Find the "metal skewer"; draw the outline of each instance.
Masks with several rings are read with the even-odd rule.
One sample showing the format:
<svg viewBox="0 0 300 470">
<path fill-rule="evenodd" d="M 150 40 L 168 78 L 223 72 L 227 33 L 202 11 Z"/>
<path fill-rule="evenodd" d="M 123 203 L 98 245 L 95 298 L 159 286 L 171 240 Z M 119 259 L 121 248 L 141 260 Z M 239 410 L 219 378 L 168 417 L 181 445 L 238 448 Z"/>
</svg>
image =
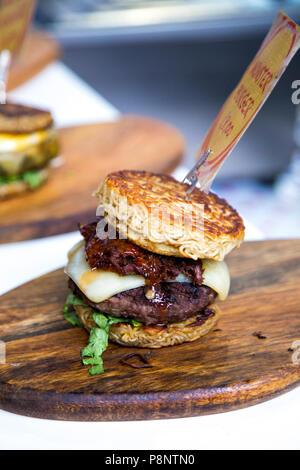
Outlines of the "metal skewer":
<svg viewBox="0 0 300 470">
<path fill-rule="evenodd" d="M 186 183 L 190 185 L 186 191 L 185 195 L 185 199 L 188 201 L 190 195 L 196 186 L 198 181 L 198 173 L 199 169 L 201 166 L 206 160 L 210 154 L 212 149 L 208 149 L 201 157 L 199 160 L 183 179 L 182 183 Z"/>
<path fill-rule="evenodd" d="M 8 74 L 9 67 L 11 62 L 11 54 L 9 50 L 5 49 L 6 50 L 1 51 L 0 56 L 0 104 L 5 104 L 6 102 L 6 89 Z"/>
</svg>

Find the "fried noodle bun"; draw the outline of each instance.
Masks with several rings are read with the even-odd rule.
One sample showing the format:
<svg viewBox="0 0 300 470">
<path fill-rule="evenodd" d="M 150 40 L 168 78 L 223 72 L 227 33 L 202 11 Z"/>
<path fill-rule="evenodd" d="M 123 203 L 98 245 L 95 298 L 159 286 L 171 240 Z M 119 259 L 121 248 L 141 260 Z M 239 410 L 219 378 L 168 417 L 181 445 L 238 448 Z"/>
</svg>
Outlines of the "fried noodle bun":
<svg viewBox="0 0 300 470">
<path fill-rule="evenodd" d="M 170 323 L 165 326 L 133 326 L 128 323 L 124 323 L 114 324 L 110 326 L 109 335 L 109 340 L 120 345 L 130 347 L 151 348 L 156 349 L 167 346 L 171 346 L 194 341 L 207 334 L 216 324 L 220 316 L 220 308 L 215 304 L 209 305 L 209 310 L 214 311 L 214 315 L 204 318 L 199 311 L 198 315 L 191 317 L 184 321 L 176 323 Z M 93 310 L 90 306 L 75 305 L 74 307 L 77 314 L 86 330 L 89 331 L 95 324 L 93 318 Z M 201 319 L 199 322 L 199 316 Z"/>
<path fill-rule="evenodd" d="M 236 210 L 232 208 L 226 200 L 220 198 L 214 193 L 207 194 L 196 187 L 187 201 L 184 196 L 189 185 L 178 182 L 171 176 L 140 171 L 133 171 L 125 170 L 109 174 L 94 193 L 98 200 L 99 208 L 106 221 L 123 235 L 136 244 L 154 253 L 178 257 L 187 257 L 196 260 L 200 258 L 207 258 L 217 261 L 222 261 L 226 255 L 234 248 L 240 246 L 244 237 L 244 227 L 243 222 Z"/>
<path fill-rule="evenodd" d="M 53 125 L 53 119 L 51 114 L 49 111 L 37 108 L 10 102 L 0 105 L 0 133 L 11 133 L 15 134 L 22 133 L 29 133 L 48 128 Z"/>
</svg>

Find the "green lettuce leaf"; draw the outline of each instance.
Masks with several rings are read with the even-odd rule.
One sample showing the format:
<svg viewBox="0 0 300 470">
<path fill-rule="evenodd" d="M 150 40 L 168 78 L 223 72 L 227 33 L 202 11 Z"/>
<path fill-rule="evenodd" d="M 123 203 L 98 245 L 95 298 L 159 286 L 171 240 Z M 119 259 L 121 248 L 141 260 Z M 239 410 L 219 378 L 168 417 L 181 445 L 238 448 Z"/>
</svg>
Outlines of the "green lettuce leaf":
<svg viewBox="0 0 300 470">
<path fill-rule="evenodd" d="M 102 355 L 107 348 L 109 335 L 109 329 L 112 324 L 123 323 L 128 323 L 134 326 L 140 326 L 143 324 L 132 319 L 120 318 L 94 311 L 93 312 L 93 318 L 94 322 L 97 326 L 92 327 L 90 331 L 89 341 L 86 347 L 81 350 L 81 356 L 83 365 L 87 365 L 91 366 L 89 372 L 91 375 L 102 374 L 104 371 Z M 70 306 L 79 305 L 86 305 L 84 301 L 72 293 L 70 293 L 67 298 L 63 310 L 65 319 L 75 326 L 82 326 L 80 321 L 75 313 L 68 311 Z"/>
<path fill-rule="evenodd" d="M 108 345 L 108 328 L 104 329 L 96 327 L 92 327 L 90 334 L 88 345 L 81 350 L 82 363 L 85 365 L 92 365 L 88 372 L 92 375 L 100 374 L 104 372 L 102 354 L 106 349 Z"/>
<path fill-rule="evenodd" d="M 62 311 L 64 315 L 65 320 L 69 322 L 71 325 L 76 326 L 82 326 L 81 322 L 76 313 L 72 312 L 69 311 L 70 306 L 77 305 L 85 305 L 85 304 L 80 298 L 76 296 L 72 293 L 70 293 L 67 298 L 64 306 L 62 309 Z"/>
<path fill-rule="evenodd" d="M 27 171 L 29 172 L 25 172 L 22 176 L 23 181 L 27 183 L 29 185 L 30 189 L 34 189 L 40 186 L 42 182 L 42 180 L 39 173 L 35 171 Z"/>
<path fill-rule="evenodd" d="M 9 175 L 11 176 L 0 176 L 0 184 L 6 184 L 11 183 L 17 181 L 21 179 L 22 178 L 14 175 Z"/>
<path fill-rule="evenodd" d="M 69 322 L 72 326 L 82 326 L 81 322 L 77 315 L 73 312 L 64 312 L 64 316 L 65 320 Z"/>
<path fill-rule="evenodd" d="M 25 182 L 29 185 L 30 189 L 34 189 L 41 185 L 43 181 L 41 178 L 39 171 L 36 171 L 32 170 L 19 175 L 14 175 L 0 176 L 0 185 L 3 184 L 7 184 L 12 183 L 17 181 L 21 181 Z"/>
<path fill-rule="evenodd" d="M 112 324 L 120 323 L 122 322 L 129 323 L 135 326 L 139 326 L 143 324 L 131 319 L 119 318 L 97 312 L 93 312 L 93 319 L 97 327 L 92 327 L 90 334 L 89 342 L 87 346 L 81 351 L 82 363 L 85 365 L 90 365 L 94 366 L 89 369 L 89 373 L 92 375 L 100 374 L 104 372 L 102 356 L 108 345 L 109 329 Z"/>
<path fill-rule="evenodd" d="M 86 305 L 84 301 L 78 297 L 76 296 L 72 293 L 70 293 L 67 297 L 65 304 L 66 305 Z"/>
<path fill-rule="evenodd" d="M 142 323 L 132 319 L 122 318 L 114 317 L 110 315 L 107 315 L 108 319 L 110 323 L 110 324 L 119 323 L 128 323 L 132 324 L 132 325 L 137 327 L 142 325 Z"/>
</svg>

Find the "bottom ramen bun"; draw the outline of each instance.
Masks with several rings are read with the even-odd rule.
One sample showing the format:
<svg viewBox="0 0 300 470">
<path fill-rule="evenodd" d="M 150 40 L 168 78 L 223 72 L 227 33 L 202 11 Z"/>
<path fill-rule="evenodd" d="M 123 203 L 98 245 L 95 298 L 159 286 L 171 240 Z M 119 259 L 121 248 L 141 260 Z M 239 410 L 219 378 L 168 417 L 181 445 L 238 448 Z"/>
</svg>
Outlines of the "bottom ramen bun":
<svg viewBox="0 0 300 470">
<path fill-rule="evenodd" d="M 112 325 L 109 331 L 109 340 L 123 346 L 127 346 L 156 349 L 163 347 L 176 345 L 197 340 L 201 337 L 207 334 L 210 330 L 214 328 L 220 316 L 220 309 L 216 304 L 212 304 L 210 307 L 200 314 L 192 317 L 182 322 L 171 323 L 163 326 L 158 325 L 148 326 L 134 326 L 128 323 L 117 323 Z M 78 305 L 74 307 L 84 327 L 89 331 L 96 325 L 93 319 L 93 311 L 91 307 Z"/>
</svg>

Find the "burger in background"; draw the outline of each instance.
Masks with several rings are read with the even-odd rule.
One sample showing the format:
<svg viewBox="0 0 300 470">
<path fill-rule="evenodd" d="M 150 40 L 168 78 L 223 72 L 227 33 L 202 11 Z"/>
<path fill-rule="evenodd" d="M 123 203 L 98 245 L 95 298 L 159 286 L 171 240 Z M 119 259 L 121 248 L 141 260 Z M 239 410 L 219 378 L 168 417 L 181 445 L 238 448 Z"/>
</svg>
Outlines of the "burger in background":
<svg viewBox="0 0 300 470">
<path fill-rule="evenodd" d="M 57 132 L 54 127 L 53 119 L 51 113 L 48 111 L 13 103 L 0 104 L 0 198 L 5 198 L 23 193 L 29 190 L 34 190 L 43 184 L 47 179 L 50 173 L 50 164 L 52 159 L 58 155 L 59 148 Z"/>
</svg>

